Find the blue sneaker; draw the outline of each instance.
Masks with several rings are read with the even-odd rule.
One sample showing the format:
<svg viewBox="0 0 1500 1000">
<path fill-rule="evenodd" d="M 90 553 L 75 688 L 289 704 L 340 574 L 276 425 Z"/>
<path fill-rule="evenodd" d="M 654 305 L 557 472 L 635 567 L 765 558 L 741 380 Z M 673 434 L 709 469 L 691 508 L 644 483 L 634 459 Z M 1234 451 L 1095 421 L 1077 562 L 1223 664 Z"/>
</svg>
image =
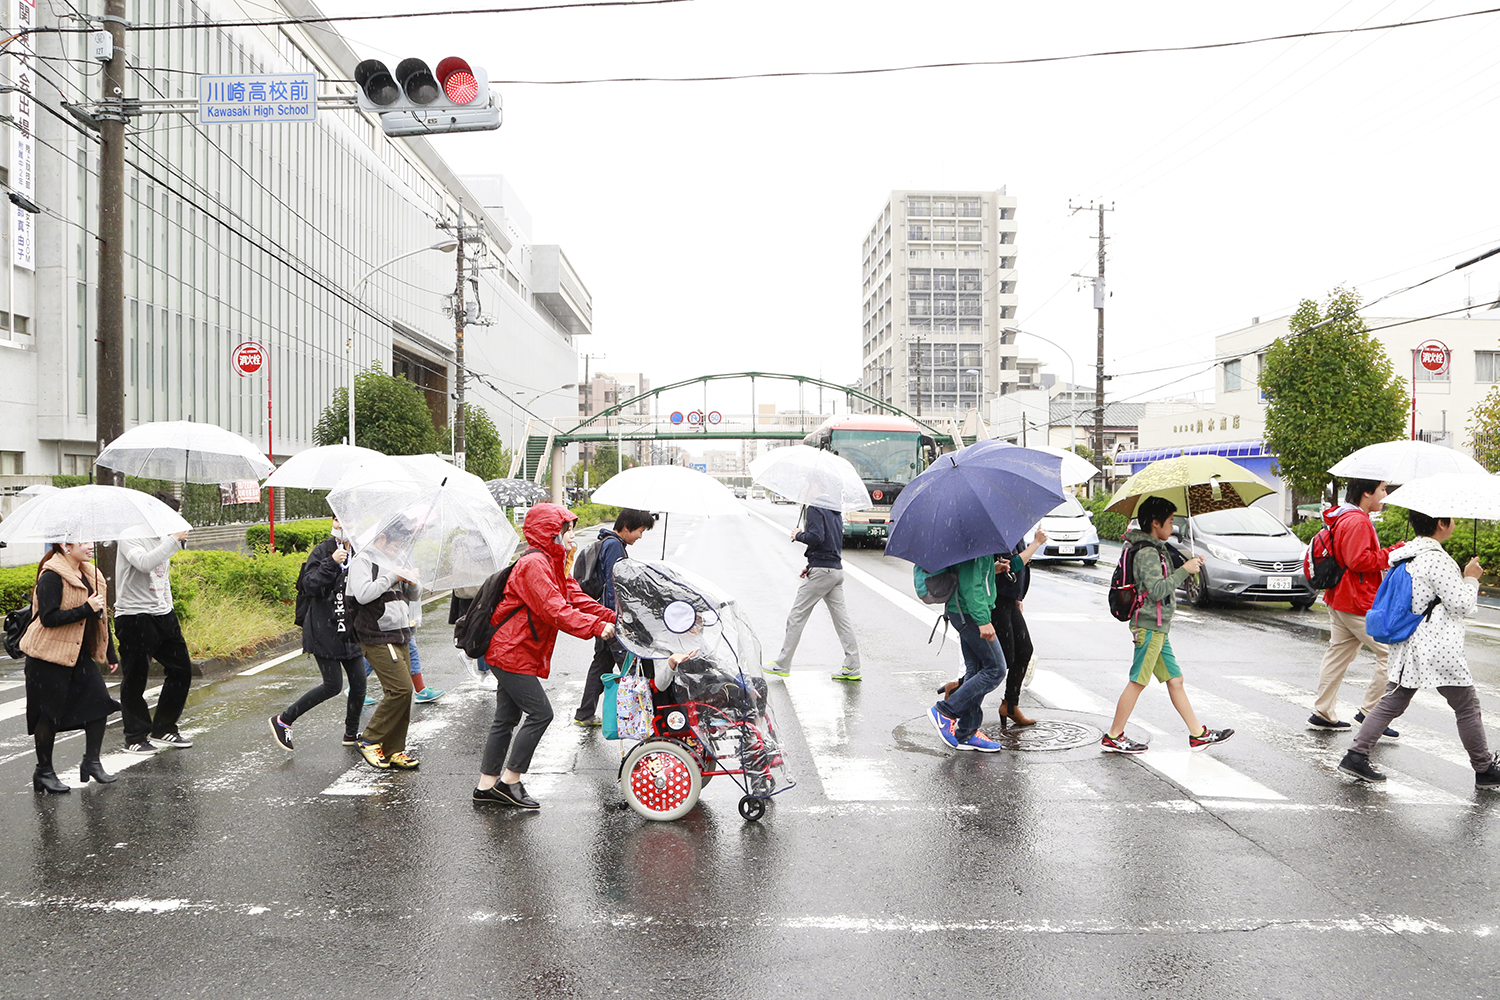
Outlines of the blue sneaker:
<svg viewBox="0 0 1500 1000">
<path fill-rule="evenodd" d="M 986 753 L 998 752 L 1002 748 L 1000 744 L 985 737 L 983 732 L 977 732 L 967 740 L 958 743 L 956 750 L 971 750 Z"/>
<path fill-rule="evenodd" d="M 937 707 L 933 706 L 928 713 L 944 743 L 951 749 L 959 749 L 959 742 L 956 737 L 956 720 L 942 713 Z"/>
<path fill-rule="evenodd" d="M 380 700 L 373 694 L 371 695 L 367 695 L 364 701 L 364 706 L 369 707 L 375 705 Z"/>
<path fill-rule="evenodd" d="M 768 674 L 784 678 L 791 676 L 789 668 L 784 668 L 774 661 L 769 661 L 764 668 L 764 672 Z"/>
<path fill-rule="evenodd" d="M 415 693 L 414 700 L 418 703 L 429 703 L 434 702 L 440 698 L 445 694 L 445 690 L 434 689 L 430 685 Z"/>
</svg>

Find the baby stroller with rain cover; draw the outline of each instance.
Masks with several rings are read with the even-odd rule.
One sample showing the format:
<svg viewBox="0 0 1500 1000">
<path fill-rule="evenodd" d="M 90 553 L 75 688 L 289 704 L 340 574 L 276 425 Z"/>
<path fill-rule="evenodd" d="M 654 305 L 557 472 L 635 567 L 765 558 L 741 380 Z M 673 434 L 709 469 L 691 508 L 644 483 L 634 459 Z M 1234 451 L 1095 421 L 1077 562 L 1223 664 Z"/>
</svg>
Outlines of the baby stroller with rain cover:
<svg viewBox="0 0 1500 1000">
<path fill-rule="evenodd" d="M 744 792 L 737 807 L 743 819 L 754 822 L 763 816 L 770 798 L 796 785 L 788 776 L 767 701 L 758 640 L 736 602 L 706 581 L 671 563 L 630 559 L 617 562 L 614 568 L 618 640 L 635 657 L 664 660 L 676 654 L 694 653 L 679 664 L 669 689 L 656 695 L 650 735 L 624 753 L 619 775 L 620 786 L 633 810 L 651 820 L 674 820 L 689 812 L 712 777 L 727 776 Z"/>
</svg>

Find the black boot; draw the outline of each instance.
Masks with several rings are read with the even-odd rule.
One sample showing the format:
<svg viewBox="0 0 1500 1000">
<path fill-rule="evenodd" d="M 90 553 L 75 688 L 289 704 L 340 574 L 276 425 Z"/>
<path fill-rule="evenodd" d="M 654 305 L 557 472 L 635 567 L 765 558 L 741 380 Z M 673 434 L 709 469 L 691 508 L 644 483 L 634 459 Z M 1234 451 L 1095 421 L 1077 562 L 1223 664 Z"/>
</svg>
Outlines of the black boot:
<svg viewBox="0 0 1500 1000">
<path fill-rule="evenodd" d="M 87 784 L 90 778 L 103 784 L 116 782 L 117 777 L 105 771 L 98 757 L 85 757 L 81 763 L 80 774 L 80 780 Z"/>
<path fill-rule="evenodd" d="M 59 779 L 53 768 L 52 755 L 55 733 L 39 725 L 34 735 L 36 747 L 35 751 L 37 762 L 33 777 L 33 791 L 55 794 L 67 794 L 72 790 Z"/>
</svg>

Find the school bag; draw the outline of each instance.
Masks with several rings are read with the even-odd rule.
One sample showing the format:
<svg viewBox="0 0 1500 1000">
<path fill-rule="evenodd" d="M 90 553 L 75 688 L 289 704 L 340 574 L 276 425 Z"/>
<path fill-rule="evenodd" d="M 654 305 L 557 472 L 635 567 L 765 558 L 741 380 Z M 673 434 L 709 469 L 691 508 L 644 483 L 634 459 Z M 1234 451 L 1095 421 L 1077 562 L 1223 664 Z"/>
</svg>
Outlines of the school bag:
<svg viewBox="0 0 1500 1000">
<path fill-rule="evenodd" d="M 1305 551 L 1303 563 L 1304 574 L 1314 589 L 1326 590 L 1335 587 L 1340 581 L 1346 569 L 1339 564 L 1334 553 L 1333 536 L 1334 528 L 1344 515 L 1339 515 L 1332 526 L 1326 525 L 1317 532 L 1310 541 Z"/>
<path fill-rule="evenodd" d="M 1423 613 L 1412 611 L 1413 588 L 1408 559 L 1397 563 L 1383 578 L 1371 608 L 1364 618 L 1368 636 L 1378 642 L 1389 644 L 1407 641 L 1422 621 L 1429 619 L 1440 599 L 1434 597 Z"/>
<path fill-rule="evenodd" d="M 1146 592 L 1136 586 L 1133 563 L 1140 546 L 1124 543 L 1119 560 L 1111 577 L 1107 598 L 1108 607 L 1112 616 L 1123 622 L 1131 622 L 1146 601 Z M 1164 573 L 1169 573 L 1167 558 L 1164 553 L 1162 557 Z M 1158 623 L 1160 623 L 1160 611 L 1158 606 Z"/>
<path fill-rule="evenodd" d="M 585 594 L 597 601 L 602 599 L 604 590 L 604 570 L 602 558 L 603 538 L 599 538 L 578 550 L 574 560 L 572 574 Z"/>
<path fill-rule="evenodd" d="M 512 563 L 485 580 L 464 614 L 454 625 L 454 645 L 475 661 L 482 661 L 496 633 L 511 617 L 524 607 L 519 606 L 497 624 L 491 624 L 491 618 L 502 599 L 510 576 L 516 565 L 529 554 L 543 551 L 535 548 L 528 548 Z"/>
<path fill-rule="evenodd" d="M 929 574 L 919 566 L 913 566 L 914 589 L 921 602 L 932 605 L 946 605 L 958 587 L 958 576 L 956 568 L 950 567 L 937 573 Z"/>
</svg>

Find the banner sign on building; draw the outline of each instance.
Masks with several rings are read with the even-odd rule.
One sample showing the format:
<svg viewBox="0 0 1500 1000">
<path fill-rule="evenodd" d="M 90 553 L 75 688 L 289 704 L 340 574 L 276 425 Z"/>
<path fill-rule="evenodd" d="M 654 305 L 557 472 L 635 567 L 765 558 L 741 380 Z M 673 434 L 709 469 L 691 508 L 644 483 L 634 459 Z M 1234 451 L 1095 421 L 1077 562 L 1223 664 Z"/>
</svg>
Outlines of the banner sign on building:
<svg viewBox="0 0 1500 1000">
<path fill-rule="evenodd" d="M 10 77 L 16 89 L 12 95 L 12 144 L 9 183 L 10 188 L 32 201 L 35 196 L 35 156 L 33 132 L 34 68 L 31 34 L 22 34 L 11 43 Z M 13 206 L 11 239 L 14 264 L 35 272 L 34 216 L 19 206 Z M 35 26 L 35 0 L 13 0 L 12 23 L 18 32 L 27 32 Z"/>
<path fill-rule="evenodd" d="M 199 124 L 232 123 L 253 121 L 276 122 L 311 122 L 316 120 L 316 73 L 300 74 L 271 74 L 228 76 L 198 76 L 198 120 Z"/>
</svg>

